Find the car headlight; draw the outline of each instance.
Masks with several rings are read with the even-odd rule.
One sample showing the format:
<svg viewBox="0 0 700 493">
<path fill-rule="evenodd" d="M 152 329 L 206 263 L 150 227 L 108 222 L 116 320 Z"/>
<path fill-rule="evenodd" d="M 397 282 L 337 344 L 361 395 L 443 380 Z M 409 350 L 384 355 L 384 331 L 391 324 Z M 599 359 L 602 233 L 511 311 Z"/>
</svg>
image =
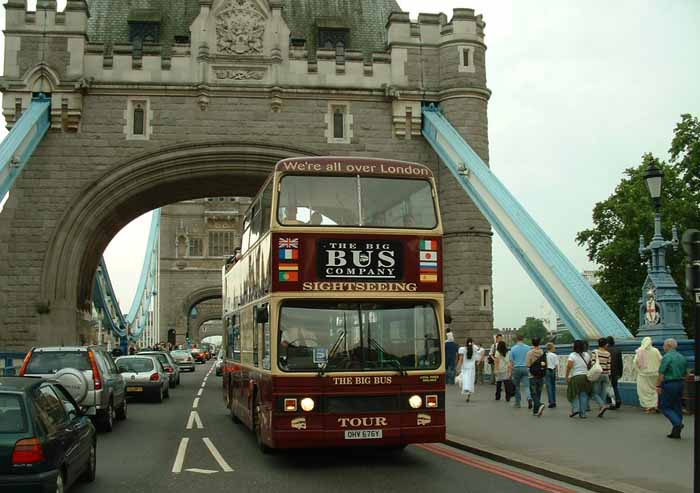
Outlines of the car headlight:
<svg viewBox="0 0 700 493">
<path fill-rule="evenodd" d="M 309 412 L 313 410 L 315 406 L 315 404 L 314 399 L 306 397 L 308 398 L 303 398 L 300 403 L 301 407 L 304 411 Z"/>
<path fill-rule="evenodd" d="M 422 398 L 418 395 L 414 395 L 409 398 L 409 404 L 412 408 L 417 409 L 421 407 L 422 405 Z"/>
</svg>

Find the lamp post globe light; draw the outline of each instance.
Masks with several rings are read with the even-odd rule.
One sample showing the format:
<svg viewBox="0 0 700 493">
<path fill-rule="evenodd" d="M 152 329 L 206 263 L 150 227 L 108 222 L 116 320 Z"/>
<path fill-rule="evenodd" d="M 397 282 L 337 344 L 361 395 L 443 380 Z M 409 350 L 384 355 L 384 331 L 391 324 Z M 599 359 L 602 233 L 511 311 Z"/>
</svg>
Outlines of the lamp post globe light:
<svg viewBox="0 0 700 493">
<path fill-rule="evenodd" d="M 688 339 L 682 321 L 682 307 L 683 299 L 673 278 L 666 260 L 667 249 L 671 247 L 677 251 L 679 243 L 677 228 L 673 227 L 671 241 L 666 241 L 662 235 L 661 226 L 661 196 L 663 181 L 663 170 L 653 161 L 648 165 L 645 175 L 645 181 L 655 208 L 654 223 L 654 234 L 649 244 L 645 245 L 644 236 L 640 236 L 639 254 L 647 261 L 647 276 L 642 289 L 642 295 L 639 300 L 640 314 L 640 322 L 637 334 L 638 338 L 649 336 L 657 342 L 667 338 Z"/>
<path fill-rule="evenodd" d="M 646 183 L 657 213 L 660 209 L 661 203 L 661 198 L 660 200 L 664 172 L 657 166 L 655 162 L 652 162 L 648 167 L 645 176 Z"/>
</svg>

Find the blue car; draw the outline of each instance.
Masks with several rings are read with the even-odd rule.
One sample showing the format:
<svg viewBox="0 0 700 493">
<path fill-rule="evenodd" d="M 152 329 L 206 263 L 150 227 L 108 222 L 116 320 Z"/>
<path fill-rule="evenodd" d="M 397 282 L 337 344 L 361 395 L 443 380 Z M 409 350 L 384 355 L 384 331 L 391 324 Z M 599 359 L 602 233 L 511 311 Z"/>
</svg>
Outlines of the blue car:
<svg viewBox="0 0 700 493">
<path fill-rule="evenodd" d="M 68 391 L 58 382 L 39 378 L 17 377 L 0 377 L 0 491 L 17 493 L 28 492 L 64 492 L 79 479 L 89 482 L 95 480 L 96 466 L 96 432 L 91 420 L 86 416 Z"/>
</svg>

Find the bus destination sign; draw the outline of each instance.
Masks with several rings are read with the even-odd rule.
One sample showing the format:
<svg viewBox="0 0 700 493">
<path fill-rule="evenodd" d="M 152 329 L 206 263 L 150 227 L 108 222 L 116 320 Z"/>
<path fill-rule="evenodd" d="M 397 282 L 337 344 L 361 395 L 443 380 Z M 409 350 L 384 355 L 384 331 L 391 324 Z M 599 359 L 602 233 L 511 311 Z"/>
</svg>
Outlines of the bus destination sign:
<svg viewBox="0 0 700 493">
<path fill-rule="evenodd" d="M 318 243 L 317 266 L 319 279 L 327 280 L 342 279 L 357 279 L 395 281 L 403 279 L 402 243 L 394 240 L 375 240 L 321 239 Z"/>
</svg>

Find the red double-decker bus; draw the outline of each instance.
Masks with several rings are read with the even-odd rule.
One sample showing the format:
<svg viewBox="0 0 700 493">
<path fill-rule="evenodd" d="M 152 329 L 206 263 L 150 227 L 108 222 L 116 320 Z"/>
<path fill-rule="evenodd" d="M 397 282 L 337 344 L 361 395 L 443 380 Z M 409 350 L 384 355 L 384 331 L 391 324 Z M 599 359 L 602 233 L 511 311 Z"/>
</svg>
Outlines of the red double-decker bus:
<svg viewBox="0 0 700 493">
<path fill-rule="evenodd" d="M 369 445 L 401 447 L 411 443 L 444 441 L 445 435 L 445 406 L 442 271 L 442 229 L 433 174 L 427 166 L 380 159 L 322 157 L 289 159 L 279 162 L 245 216 L 241 252 L 223 268 L 224 328 L 225 362 L 223 380 L 224 399 L 235 422 L 242 422 L 255 431 L 261 449 Z"/>
</svg>

